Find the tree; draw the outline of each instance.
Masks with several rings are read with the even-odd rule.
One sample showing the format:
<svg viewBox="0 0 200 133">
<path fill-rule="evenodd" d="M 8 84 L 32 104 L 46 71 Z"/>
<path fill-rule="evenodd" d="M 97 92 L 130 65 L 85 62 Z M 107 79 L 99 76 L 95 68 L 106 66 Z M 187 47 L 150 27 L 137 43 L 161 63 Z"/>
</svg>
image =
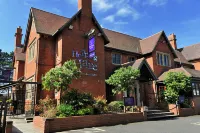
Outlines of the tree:
<svg viewBox="0 0 200 133">
<path fill-rule="evenodd" d="M 166 100 L 169 103 L 176 103 L 176 100 L 177 102 L 179 96 L 181 95 L 185 95 L 186 96 L 190 91 L 191 93 L 191 81 L 190 77 L 186 76 L 184 73 L 180 72 L 169 72 L 166 77 L 164 81 L 164 83 L 166 86 L 166 91 L 164 93 Z"/>
<path fill-rule="evenodd" d="M 134 85 L 135 81 L 140 75 L 140 71 L 136 69 L 134 69 L 130 66 L 128 67 L 122 67 L 114 72 L 114 74 L 109 77 L 110 78 L 106 80 L 106 83 L 110 85 L 114 86 L 114 90 L 113 88 L 112 91 L 114 94 L 119 93 L 121 93 L 123 91 L 127 91 L 128 97 L 131 90 Z"/>
<path fill-rule="evenodd" d="M 12 66 L 13 58 L 14 53 L 13 52 L 7 53 L 9 52 L 2 52 L 1 48 L 0 51 L 0 67 L 11 67 Z"/>
<path fill-rule="evenodd" d="M 61 91 L 61 95 L 62 95 L 62 91 L 64 91 L 68 89 L 70 84 L 72 83 L 72 80 L 77 79 L 80 77 L 81 73 L 80 69 L 77 66 L 75 61 L 74 60 L 70 60 L 70 61 L 65 62 L 62 67 L 59 67 L 53 68 L 48 72 L 46 74 L 43 78 L 42 76 L 42 81 L 43 89 L 46 90 L 54 90 Z"/>
</svg>

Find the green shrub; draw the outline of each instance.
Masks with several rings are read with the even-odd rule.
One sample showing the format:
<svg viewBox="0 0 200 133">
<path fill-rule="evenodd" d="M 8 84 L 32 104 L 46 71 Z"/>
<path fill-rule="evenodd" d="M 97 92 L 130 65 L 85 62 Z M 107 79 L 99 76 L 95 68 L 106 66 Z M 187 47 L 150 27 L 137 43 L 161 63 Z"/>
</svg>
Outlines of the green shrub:
<svg viewBox="0 0 200 133">
<path fill-rule="evenodd" d="M 78 110 L 77 115 L 83 116 L 84 115 L 92 115 L 93 113 L 93 108 L 91 107 L 87 107 L 89 108 L 86 108 Z"/>
<path fill-rule="evenodd" d="M 106 113 L 107 110 L 106 109 L 107 103 L 106 105 L 107 101 L 106 98 L 105 100 L 103 96 L 99 96 L 93 99 L 95 100 L 93 107 L 94 107 L 94 112 L 95 114 L 99 114 Z"/>
<path fill-rule="evenodd" d="M 57 116 L 62 117 L 72 116 L 76 114 L 73 108 L 73 106 L 65 104 L 60 104 L 62 105 L 57 106 L 57 110 L 58 110 Z"/>
<path fill-rule="evenodd" d="M 192 106 L 189 100 L 190 99 L 185 99 L 184 103 L 180 104 L 180 107 L 183 108 L 191 108 Z"/>
<path fill-rule="evenodd" d="M 109 102 L 108 109 L 109 111 L 116 112 L 122 112 L 123 111 L 123 107 L 124 105 L 123 101 L 114 101 L 110 103 Z"/>
<path fill-rule="evenodd" d="M 88 106 L 92 106 L 94 102 L 92 95 L 89 93 L 79 93 L 77 89 L 72 89 L 72 90 L 67 92 L 63 97 L 63 99 L 65 102 L 65 103 L 70 105 L 74 107 L 75 110 L 80 110 L 78 109 L 86 108 Z"/>
</svg>

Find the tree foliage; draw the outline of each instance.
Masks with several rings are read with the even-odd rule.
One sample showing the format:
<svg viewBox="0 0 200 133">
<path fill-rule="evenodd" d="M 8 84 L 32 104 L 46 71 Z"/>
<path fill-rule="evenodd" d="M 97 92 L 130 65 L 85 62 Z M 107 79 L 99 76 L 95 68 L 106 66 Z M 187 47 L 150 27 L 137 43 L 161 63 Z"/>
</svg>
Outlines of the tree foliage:
<svg viewBox="0 0 200 133">
<path fill-rule="evenodd" d="M 48 72 L 46 74 L 43 78 L 42 76 L 42 81 L 43 89 L 48 90 L 56 90 L 58 91 L 63 90 L 67 90 L 72 82 L 72 80 L 77 79 L 80 77 L 81 73 L 80 69 L 77 66 L 75 61 L 74 60 L 70 60 L 70 61 L 65 62 L 62 67 L 59 67 L 53 68 Z"/>
<path fill-rule="evenodd" d="M 140 71 L 136 69 L 134 69 L 130 66 L 128 67 L 122 67 L 114 72 L 114 74 L 109 77 L 110 78 L 106 80 L 106 83 L 110 85 L 114 86 L 114 90 L 113 88 L 112 90 L 114 94 L 119 93 L 123 92 L 121 91 L 126 91 L 130 92 L 130 91 L 134 85 L 135 81 L 140 75 Z"/>
<path fill-rule="evenodd" d="M 1 48 L 0 51 L 0 67 L 11 67 L 12 66 L 13 58 L 14 53 L 13 52 L 7 53 L 9 52 L 2 52 Z"/>
<path fill-rule="evenodd" d="M 178 99 L 179 95 L 187 95 L 190 91 L 191 93 L 191 81 L 190 77 L 186 76 L 184 73 L 180 72 L 169 72 L 166 77 L 164 81 L 164 85 L 165 84 L 167 89 L 164 94 L 166 99 L 168 103 L 176 103 L 176 102 Z"/>
</svg>

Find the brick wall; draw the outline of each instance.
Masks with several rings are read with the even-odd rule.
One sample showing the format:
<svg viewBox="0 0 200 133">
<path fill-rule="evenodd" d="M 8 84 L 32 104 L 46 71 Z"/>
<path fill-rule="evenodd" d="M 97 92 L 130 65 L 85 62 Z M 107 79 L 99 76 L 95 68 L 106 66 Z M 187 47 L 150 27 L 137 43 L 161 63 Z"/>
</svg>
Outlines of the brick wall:
<svg viewBox="0 0 200 133">
<path fill-rule="evenodd" d="M 39 33 L 38 35 L 35 28 L 35 24 L 33 20 L 32 22 L 32 25 L 30 30 L 30 34 L 28 38 L 29 42 L 28 40 L 28 43 L 26 51 L 26 55 L 25 70 L 25 78 L 27 79 L 34 75 L 35 75 L 36 71 L 36 65 L 37 49 L 38 47 L 37 46 L 39 37 Z M 30 61 L 28 59 L 29 50 L 29 46 L 31 45 L 34 39 L 36 40 L 35 49 L 35 54 L 34 58 Z"/>
<path fill-rule="evenodd" d="M 181 116 L 179 117 L 191 116 L 195 115 L 195 111 L 194 108 L 180 108 L 178 105 L 177 108 L 175 104 L 169 104 L 169 111 L 175 114 L 176 115 Z"/>
<path fill-rule="evenodd" d="M 193 108 L 194 106 L 195 114 L 196 114 L 200 115 L 200 97 L 194 97 L 192 100 Z"/>
<path fill-rule="evenodd" d="M 200 70 L 200 59 L 198 60 L 196 60 L 191 62 L 194 66 L 196 70 Z"/>
<path fill-rule="evenodd" d="M 165 43 L 158 43 L 155 49 L 151 55 L 147 57 L 146 56 L 147 61 L 151 67 L 157 77 L 158 77 L 164 72 L 169 70 L 170 69 L 174 68 L 174 55 L 173 55 L 171 50 L 167 44 L 167 39 Z M 169 54 L 170 56 L 171 62 L 171 66 L 169 67 L 161 66 L 157 64 L 157 57 L 156 53 L 157 51 Z M 161 41 L 163 39 L 165 39 L 161 37 Z"/>
<path fill-rule="evenodd" d="M 93 96 L 102 96 L 106 97 L 105 78 L 105 67 L 104 46 L 104 40 L 102 36 L 100 36 L 96 35 L 100 32 L 96 26 L 96 25 L 92 19 L 91 16 L 83 16 L 83 14 L 81 14 L 81 16 L 74 20 L 71 25 L 73 25 L 73 30 L 70 30 L 66 27 L 60 35 L 62 36 L 57 36 L 56 41 L 56 46 L 59 50 L 55 52 L 58 53 L 55 63 L 59 66 L 67 61 L 74 58 L 79 65 L 78 58 L 73 57 L 72 54 L 73 50 L 76 51 L 81 52 L 81 50 L 86 50 L 84 51 L 88 52 L 88 43 L 89 39 L 83 36 L 87 33 L 92 29 L 95 29 L 95 34 L 96 32 L 95 39 L 95 47 L 96 57 L 97 55 L 99 61 L 95 62 L 91 59 L 80 58 L 83 60 L 86 60 L 91 62 L 97 64 L 98 69 L 97 71 L 86 69 L 88 68 L 82 68 L 81 71 L 85 74 L 96 74 L 96 76 L 85 76 L 83 75 L 80 79 L 76 80 L 74 80 L 70 86 L 71 88 L 75 88 L 80 90 L 82 92 L 89 92 L 93 94 Z M 61 64 L 58 63 L 61 61 Z"/>
<path fill-rule="evenodd" d="M 145 120 L 145 116 L 144 118 L 143 113 L 129 113 L 125 114 L 110 114 L 98 115 L 82 116 L 78 116 L 63 118 L 47 119 L 45 120 L 44 118 L 40 117 L 34 117 L 34 125 L 38 128 L 39 128 L 45 132 L 43 133 L 62 131 L 72 130 L 74 129 L 85 128 L 103 126 L 107 126 L 120 124 L 124 124 L 134 122 L 144 121 Z"/>
</svg>

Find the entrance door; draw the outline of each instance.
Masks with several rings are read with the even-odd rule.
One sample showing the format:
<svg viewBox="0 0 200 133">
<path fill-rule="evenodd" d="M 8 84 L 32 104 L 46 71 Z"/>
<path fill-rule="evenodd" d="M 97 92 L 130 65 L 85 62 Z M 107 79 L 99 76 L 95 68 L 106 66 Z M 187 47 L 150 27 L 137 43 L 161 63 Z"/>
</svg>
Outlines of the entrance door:
<svg viewBox="0 0 200 133">
<path fill-rule="evenodd" d="M 145 82 L 141 82 L 140 85 L 140 98 L 143 104 L 143 106 L 148 106 L 149 104 L 148 105 L 147 91 L 145 86 Z"/>
</svg>

